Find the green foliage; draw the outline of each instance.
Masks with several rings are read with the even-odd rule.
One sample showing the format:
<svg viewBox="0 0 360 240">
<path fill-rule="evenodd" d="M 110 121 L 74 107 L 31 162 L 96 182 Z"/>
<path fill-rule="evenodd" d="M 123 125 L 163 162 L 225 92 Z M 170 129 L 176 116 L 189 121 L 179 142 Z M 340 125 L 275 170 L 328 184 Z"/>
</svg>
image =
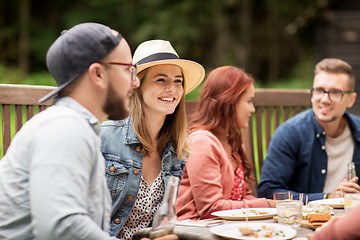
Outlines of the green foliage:
<svg viewBox="0 0 360 240">
<path fill-rule="evenodd" d="M 120 32 L 127 40 L 133 52 L 141 42 L 152 39 L 162 39 L 169 40 L 177 51 L 181 58 L 189 59 L 199 62 L 208 70 L 223 65 L 233 65 L 243 68 L 255 77 L 258 85 L 272 86 L 278 82 L 283 82 L 284 86 L 295 87 L 288 79 L 295 82 L 304 80 L 303 76 L 298 74 L 292 75 L 299 64 L 312 56 L 311 48 L 314 44 L 313 23 L 306 18 L 306 14 L 310 8 L 315 15 L 320 14 L 315 7 L 320 3 L 328 0 L 301 0 L 293 1 L 271 0 L 226 0 L 222 1 L 216 0 L 201 1 L 187 0 L 138 0 L 134 1 L 116 0 L 66 0 L 38 1 L 30 0 L 29 40 L 29 55 L 30 75 L 21 77 L 21 73 L 11 67 L 18 64 L 20 56 L 19 51 L 20 31 L 18 11 L 19 7 L 17 1 L 5 2 L 3 11 L 0 10 L 0 48 L 1 53 L 0 64 L 7 65 L 7 78 L 2 77 L 2 82 L 6 81 L 11 83 L 38 82 L 52 83 L 42 72 L 46 72 L 45 59 L 47 49 L 60 34 L 62 30 L 67 29 L 79 23 L 89 21 L 103 23 Z M 287 33 L 288 25 L 302 22 L 295 32 Z M 188 95 L 196 97 L 197 92 Z M 300 82 L 299 87 L 304 86 Z"/>
<path fill-rule="evenodd" d="M 0 83 L 3 84 L 18 84 L 37 85 L 56 86 L 56 82 L 55 81 L 49 73 L 44 71 L 40 72 L 36 72 L 28 75 L 29 76 L 24 77 L 20 69 L 15 67 L 7 67 L 3 65 L 0 65 Z"/>
<path fill-rule="evenodd" d="M 307 59 L 302 61 L 295 65 L 295 66 L 287 78 L 280 79 L 277 81 L 270 83 L 264 84 L 259 81 L 255 80 L 255 88 L 262 88 L 285 89 L 309 89 L 312 87 L 313 79 L 313 73 L 314 65 L 311 59 Z M 186 95 L 186 100 L 198 100 L 202 87 L 203 83 L 196 88 L 191 92 Z"/>
<path fill-rule="evenodd" d="M 38 72 L 40 73 L 35 73 L 28 75 L 28 76 L 23 83 L 23 84 L 30 85 L 39 85 L 52 86 L 56 86 L 56 82 L 48 72 Z"/>
<path fill-rule="evenodd" d="M 7 67 L 3 65 L 0 65 L 0 83 L 4 84 L 9 83 L 18 84 L 22 83 L 23 79 L 23 76 L 19 68 L 15 67 Z"/>
<path fill-rule="evenodd" d="M 286 89 L 309 89 L 312 87 L 313 79 L 313 75 L 314 63 L 310 60 L 304 60 L 295 65 L 292 72 L 289 75 L 289 77 L 281 79 L 275 82 L 268 84 L 263 84 L 260 82 L 255 81 L 255 87 L 258 88 L 263 88 Z"/>
<path fill-rule="evenodd" d="M 201 84 L 192 91 L 186 95 L 186 100 L 198 100 L 202 89 L 203 83 Z"/>
</svg>

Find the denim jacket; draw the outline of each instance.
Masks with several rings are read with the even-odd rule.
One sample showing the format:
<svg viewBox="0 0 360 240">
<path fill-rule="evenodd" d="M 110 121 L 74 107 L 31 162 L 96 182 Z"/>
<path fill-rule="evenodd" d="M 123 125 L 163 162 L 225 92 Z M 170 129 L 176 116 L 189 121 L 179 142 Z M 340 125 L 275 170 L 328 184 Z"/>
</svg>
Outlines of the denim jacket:
<svg viewBox="0 0 360 240">
<path fill-rule="evenodd" d="M 326 177 L 328 160 L 325 145 L 325 132 L 315 118 L 313 110 L 310 109 L 297 115 L 280 125 L 276 130 L 271 140 L 261 173 L 260 183 L 258 187 L 258 197 L 272 198 L 273 192 L 277 192 L 291 190 L 294 195 L 294 199 L 298 198 L 299 193 L 308 193 L 308 201 L 322 199 L 324 196 L 323 190 Z M 344 116 L 347 120 L 353 139 L 354 145 L 353 161 L 356 167 L 356 172 L 360 173 L 360 118 L 346 112 Z"/>
<path fill-rule="evenodd" d="M 141 178 L 143 157 L 142 150 L 142 145 L 135 132 L 132 122 L 132 118 L 131 117 L 120 121 L 106 121 L 101 126 L 102 152 L 105 158 L 106 177 L 108 186 L 112 197 L 112 211 L 111 218 L 110 235 L 117 236 L 127 219 L 135 202 L 139 188 Z M 185 161 L 177 158 L 177 154 L 170 140 L 162 154 L 162 173 L 165 180 L 165 186 L 167 185 L 168 177 L 172 175 L 178 177 L 181 181 L 185 165 Z"/>
</svg>

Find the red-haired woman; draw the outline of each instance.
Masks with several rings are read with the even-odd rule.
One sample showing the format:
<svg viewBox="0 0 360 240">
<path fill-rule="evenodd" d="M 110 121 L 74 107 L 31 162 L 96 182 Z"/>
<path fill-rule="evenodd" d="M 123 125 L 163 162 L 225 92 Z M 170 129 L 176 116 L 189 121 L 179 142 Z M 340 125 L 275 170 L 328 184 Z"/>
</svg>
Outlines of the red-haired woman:
<svg viewBox="0 0 360 240">
<path fill-rule="evenodd" d="M 191 120 L 189 137 L 191 149 L 191 153 L 186 164 L 183 179 L 180 185 L 176 206 L 178 219 L 202 219 L 212 217 L 211 213 L 215 211 L 248 207 L 269 207 L 268 200 L 252 196 L 248 185 L 251 181 L 250 173 L 253 165 L 246 157 L 241 135 L 241 129 L 247 128 L 250 117 L 255 110 L 253 103 L 255 92 L 253 78 L 242 70 L 232 66 L 223 66 L 212 71 L 205 81 L 197 108 Z"/>
</svg>

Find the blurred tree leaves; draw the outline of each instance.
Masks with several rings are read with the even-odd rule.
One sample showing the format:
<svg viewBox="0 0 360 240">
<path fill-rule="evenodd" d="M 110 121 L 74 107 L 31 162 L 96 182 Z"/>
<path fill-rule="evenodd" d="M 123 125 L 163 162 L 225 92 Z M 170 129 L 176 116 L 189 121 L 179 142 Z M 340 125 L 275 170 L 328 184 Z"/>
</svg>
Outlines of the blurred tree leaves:
<svg viewBox="0 0 360 240">
<path fill-rule="evenodd" d="M 63 29 L 67 29 L 78 23 L 90 21 L 103 23 L 120 32 L 128 40 L 133 52 L 137 45 L 144 41 L 152 39 L 162 39 L 169 40 L 182 58 L 191 59 L 203 64 L 207 71 L 222 65 L 234 65 L 244 68 L 255 76 L 257 80 L 266 83 L 288 76 L 295 65 L 308 58 L 313 50 L 313 25 L 322 8 L 326 7 L 330 0 L 222 0 L 126 0 L 60 0 L 44 1 L 28 0 L 30 5 L 30 20 L 28 24 L 29 42 L 28 52 L 30 72 L 46 71 L 45 58 L 47 49 Z M 19 46 L 21 31 L 19 19 L 21 1 L 0 0 L 0 64 L 7 66 L 17 66 L 21 57 Z M 309 17 L 305 13 L 313 8 L 314 14 Z"/>
</svg>

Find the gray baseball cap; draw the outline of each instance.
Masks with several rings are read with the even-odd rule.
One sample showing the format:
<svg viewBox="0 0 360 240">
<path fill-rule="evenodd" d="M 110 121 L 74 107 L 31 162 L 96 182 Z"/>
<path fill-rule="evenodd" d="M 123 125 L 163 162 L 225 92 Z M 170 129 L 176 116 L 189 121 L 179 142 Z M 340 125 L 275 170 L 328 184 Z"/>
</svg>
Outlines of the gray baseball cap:
<svg viewBox="0 0 360 240">
<path fill-rule="evenodd" d="M 54 78 L 59 88 L 57 88 L 39 100 L 40 103 L 46 101 L 72 83 L 80 75 L 87 70 L 92 63 L 98 62 L 110 53 L 119 43 L 122 38 L 121 34 L 119 33 L 115 36 L 109 27 L 98 23 L 83 23 L 74 26 L 68 30 L 64 30 L 61 34 L 50 47 L 47 53 L 46 60 L 47 66 L 49 71 Z"/>
</svg>

